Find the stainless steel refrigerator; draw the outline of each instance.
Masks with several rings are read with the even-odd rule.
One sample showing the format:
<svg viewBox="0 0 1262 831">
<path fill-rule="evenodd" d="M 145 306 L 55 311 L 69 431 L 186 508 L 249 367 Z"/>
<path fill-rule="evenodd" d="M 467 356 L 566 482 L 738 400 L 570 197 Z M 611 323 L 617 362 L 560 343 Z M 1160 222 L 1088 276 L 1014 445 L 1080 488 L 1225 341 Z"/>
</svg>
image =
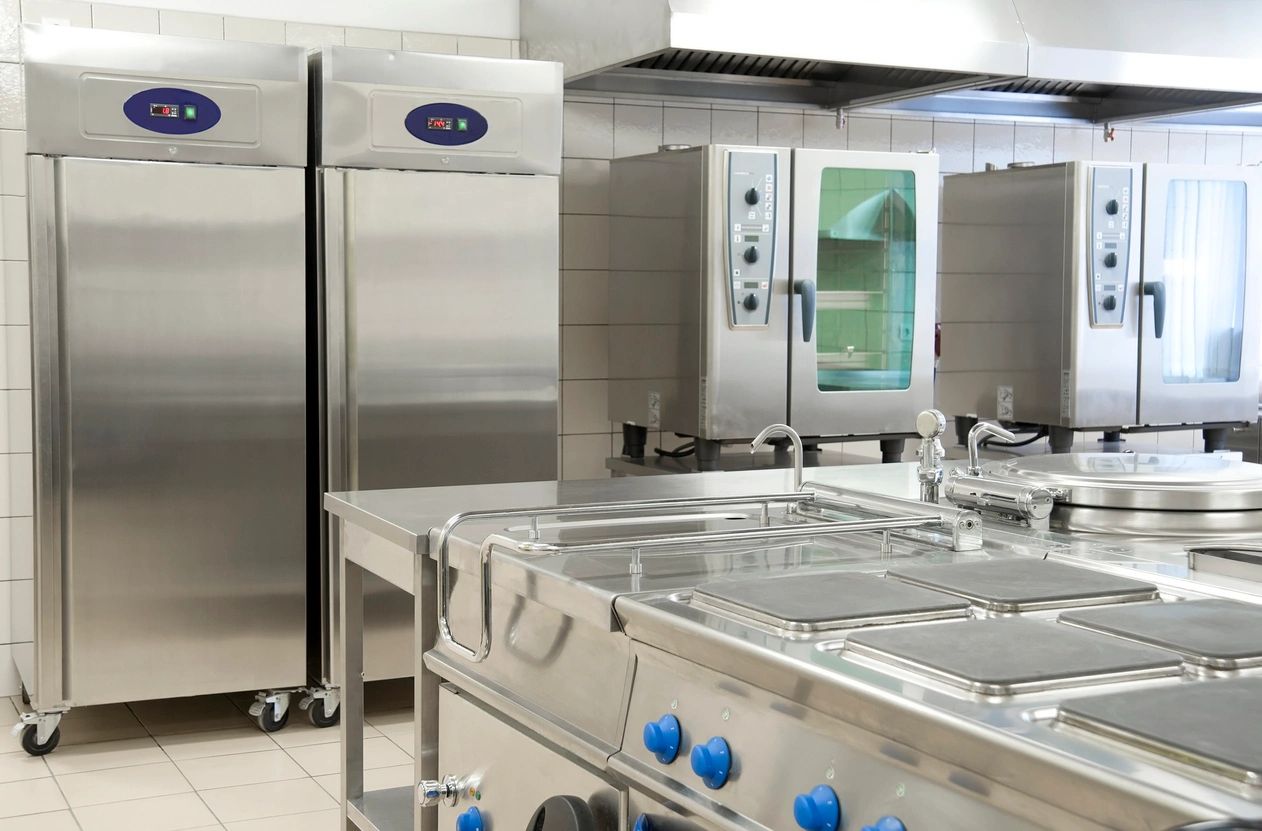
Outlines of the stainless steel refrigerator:
<svg viewBox="0 0 1262 831">
<path fill-rule="evenodd" d="M 35 442 L 35 574 L 31 646 L 17 649 L 18 669 L 33 706 L 22 743 L 35 754 L 56 745 L 59 716 L 72 706 L 238 690 L 300 687 L 305 681 L 305 261 L 306 55 L 296 48 L 31 25 L 24 32 L 28 129 Z"/>
<path fill-rule="evenodd" d="M 560 64 L 333 47 L 312 58 L 314 157 L 312 216 L 321 326 L 322 478 L 313 495 L 316 513 L 322 492 L 556 479 L 559 318 L 559 189 L 562 87 Z M 365 583 L 365 676 L 370 680 L 413 675 L 413 599 L 382 581 Z M 336 608 L 337 543 L 322 520 L 316 532 L 324 538 L 321 675 L 331 686 Z"/>
</svg>

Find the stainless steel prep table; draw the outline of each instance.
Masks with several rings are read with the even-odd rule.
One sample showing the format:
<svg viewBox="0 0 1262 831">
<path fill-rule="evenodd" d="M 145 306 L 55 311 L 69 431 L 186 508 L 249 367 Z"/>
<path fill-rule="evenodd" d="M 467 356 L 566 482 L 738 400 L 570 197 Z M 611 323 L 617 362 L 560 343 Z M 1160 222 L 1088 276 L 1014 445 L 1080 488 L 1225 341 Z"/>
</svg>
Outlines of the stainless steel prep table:
<svg viewBox="0 0 1262 831">
<path fill-rule="evenodd" d="M 511 506 L 559 506 L 618 500 L 734 496 L 792 491 L 793 471 L 770 470 L 739 473 L 703 473 L 675 476 L 414 489 L 326 494 L 324 507 L 336 517 L 342 552 L 341 629 L 344 687 L 342 804 L 351 827 L 363 829 L 435 828 L 436 816 L 413 810 L 416 790 L 407 787 L 363 793 L 363 690 L 362 679 L 363 574 L 372 573 L 415 595 L 416 643 L 433 644 L 437 633 L 434 605 L 436 570 L 430 558 L 431 544 L 444 524 L 457 513 Z M 1178 542 L 1108 537 L 1070 537 L 1057 533 L 990 525 L 985 536 L 1014 547 L 1095 561 L 1102 570 L 1139 577 L 1159 576 L 1165 585 L 1190 590 L 1212 586 L 1218 595 L 1257 591 L 1248 581 L 1188 568 L 1188 555 Z M 903 497 L 914 497 L 919 487 L 914 463 L 817 468 L 807 471 L 808 482 Z M 437 708 L 438 683 L 423 663 L 421 650 L 417 650 L 415 704 L 418 723 Z M 438 777 L 435 738 L 416 733 L 414 753 L 416 782 Z M 475 549 L 486 531 L 484 526 L 465 526 L 473 531 L 457 541 Z"/>
</svg>

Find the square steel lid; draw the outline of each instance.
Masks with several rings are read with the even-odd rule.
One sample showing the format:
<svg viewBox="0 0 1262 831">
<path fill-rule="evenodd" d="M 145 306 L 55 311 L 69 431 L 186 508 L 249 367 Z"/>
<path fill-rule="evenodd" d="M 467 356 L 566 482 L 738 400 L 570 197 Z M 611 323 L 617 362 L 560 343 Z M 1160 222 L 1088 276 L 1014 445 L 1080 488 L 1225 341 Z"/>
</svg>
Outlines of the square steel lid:
<svg viewBox="0 0 1262 831">
<path fill-rule="evenodd" d="M 928 625 L 864 631 L 848 636 L 845 651 L 879 660 L 979 694 L 1003 696 L 1069 687 L 1176 675 L 1181 672 L 1182 659 L 1175 653 L 1055 623 L 1024 618 L 1008 618 L 965 622 L 955 625 Z"/>
<path fill-rule="evenodd" d="M 1158 589 L 1154 585 L 1052 561 L 1033 559 L 1015 559 L 960 563 L 902 566 L 888 569 L 888 576 L 916 585 L 966 598 L 976 605 L 997 612 L 1013 612 L 1158 599 Z"/>
<path fill-rule="evenodd" d="M 1064 623 L 1179 652 L 1189 662 L 1218 669 L 1233 669 L 1262 665 L 1262 606 L 1222 599 L 1207 599 L 1178 602 L 1132 604 L 1062 613 L 1059 619 Z"/>
<path fill-rule="evenodd" d="M 1059 714 L 1060 721 L 1254 785 L 1262 784 L 1262 678 L 1238 678 L 1197 682 L 1074 699 L 1062 705 Z"/>
<path fill-rule="evenodd" d="M 716 581 L 698 586 L 693 595 L 694 604 L 715 609 L 789 631 L 811 632 L 884 623 L 920 621 L 969 616 L 969 603 L 958 598 L 870 574 L 839 572 L 800 572 L 781 576 Z"/>
</svg>

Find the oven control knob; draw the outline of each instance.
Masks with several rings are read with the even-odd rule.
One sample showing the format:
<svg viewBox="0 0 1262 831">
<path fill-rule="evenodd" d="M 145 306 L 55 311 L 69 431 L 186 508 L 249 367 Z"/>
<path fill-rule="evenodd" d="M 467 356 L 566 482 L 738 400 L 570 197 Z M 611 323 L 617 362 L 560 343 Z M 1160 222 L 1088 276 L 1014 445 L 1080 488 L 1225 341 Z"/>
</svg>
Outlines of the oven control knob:
<svg viewBox="0 0 1262 831">
<path fill-rule="evenodd" d="M 1118 257 L 1116 253 L 1110 252 L 1105 255 L 1103 259 L 1104 265 L 1109 268 L 1113 268 L 1117 266 L 1118 262 Z"/>
<path fill-rule="evenodd" d="M 745 193 L 744 198 L 748 205 L 754 205 L 758 204 L 760 197 L 759 191 L 756 187 L 752 187 Z"/>
<path fill-rule="evenodd" d="M 752 264 L 758 261 L 759 257 L 759 252 L 757 247 L 752 245 L 743 252 L 743 257 L 746 262 Z"/>
<path fill-rule="evenodd" d="M 745 309 L 751 312 L 755 311 L 759 305 L 759 299 L 757 295 L 753 294 L 749 294 L 744 299 L 742 304 Z"/>
<path fill-rule="evenodd" d="M 456 827 L 457 831 L 484 831 L 484 822 L 479 809 L 475 807 L 471 807 L 457 816 L 456 821 Z"/>
<path fill-rule="evenodd" d="M 907 831 L 906 825 L 898 818 L 891 816 L 884 816 L 879 819 L 873 824 L 863 826 L 861 831 Z"/>
<path fill-rule="evenodd" d="M 664 764 L 670 764 L 676 759 L 679 751 L 681 738 L 681 730 L 679 721 L 675 716 L 667 714 L 656 721 L 646 723 L 643 732 L 643 742 L 646 749 L 654 754 L 658 761 Z"/>
<path fill-rule="evenodd" d="M 1118 213 L 1119 207 L 1119 202 L 1115 199 L 1110 199 L 1104 206 L 1105 212 L 1110 215 L 1114 215 Z"/>
<path fill-rule="evenodd" d="M 841 822 L 841 808 L 836 792 L 828 785 L 818 785 L 808 793 L 796 796 L 793 803 L 793 814 L 798 826 L 806 831 L 837 831 Z"/>
<path fill-rule="evenodd" d="M 1105 311 L 1113 311 L 1116 307 L 1117 304 L 1116 297 L 1112 295 L 1107 295 L 1102 301 L 1102 306 Z"/>
<path fill-rule="evenodd" d="M 720 737 L 713 737 L 703 745 L 693 746 L 690 759 L 693 772 L 702 779 L 705 785 L 711 789 L 721 789 L 728 779 L 731 770 L 732 758 L 729 746 L 726 740 Z"/>
</svg>

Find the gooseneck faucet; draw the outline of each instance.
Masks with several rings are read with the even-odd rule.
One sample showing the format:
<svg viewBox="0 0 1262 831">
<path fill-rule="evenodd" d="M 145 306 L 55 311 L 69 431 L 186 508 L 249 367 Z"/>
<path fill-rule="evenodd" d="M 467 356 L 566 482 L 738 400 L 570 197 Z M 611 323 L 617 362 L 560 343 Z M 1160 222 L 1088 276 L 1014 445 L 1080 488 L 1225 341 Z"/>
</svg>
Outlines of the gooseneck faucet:
<svg viewBox="0 0 1262 831">
<path fill-rule="evenodd" d="M 969 465 L 966 473 L 971 476 L 980 476 L 982 472 L 980 461 L 980 445 L 984 436 L 993 436 L 1011 442 L 1016 441 L 1016 436 L 1009 431 L 993 423 L 980 421 L 970 429 L 967 439 L 969 458 Z"/>
<path fill-rule="evenodd" d="M 936 504 L 939 500 L 939 493 L 944 474 L 943 461 L 945 457 L 945 451 L 939 437 L 943 434 L 946 428 L 946 420 L 944 414 L 934 408 L 920 412 L 916 421 L 917 431 L 921 437 L 921 445 L 918 451 L 920 461 L 917 471 L 920 487 L 920 500 L 927 503 Z"/>
<path fill-rule="evenodd" d="M 751 454 L 756 452 L 771 436 L 779 434 L 788 437 L 794 447 L 794 480 L 795 492 L 802 490 L 803 480 L 803 445 L 799 434 L 790 426 L 783 424 L 772 424 L 763 429 L 752 441 L 750 447 Z M 794 508 L 791 504 L 790 509 Z"/>
</svg>

